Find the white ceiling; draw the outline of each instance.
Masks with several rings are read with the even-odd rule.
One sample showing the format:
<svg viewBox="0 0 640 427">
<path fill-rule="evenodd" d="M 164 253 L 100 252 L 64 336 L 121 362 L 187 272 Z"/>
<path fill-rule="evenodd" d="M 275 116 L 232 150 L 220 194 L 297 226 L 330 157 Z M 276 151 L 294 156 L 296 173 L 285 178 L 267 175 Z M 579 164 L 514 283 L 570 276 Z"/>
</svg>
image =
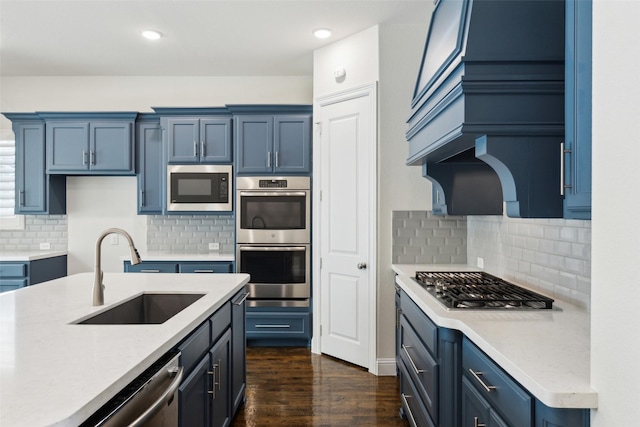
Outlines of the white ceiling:
<svg viewBox="0 0 640 427">
<path fill-rule="evenodd" d="M 89 76 L 93 75 L 214 76 L 269 76 L 312 75 L 313 50 L 375 25 L 389 22 L 408 23 L 426 23 L 433 6 L 433 0 L 287 0 L 283 1 L 261 0 L 36 0 L 0 0 L 0 76 Z M 149 27 L 164 33 L 164 38 L 154 43 L 140 37 L 140 31 Z M 327 40 L 318 40 L 310 34 L 316 27 L 330 27 L 335 34 Z"/>
</svg>

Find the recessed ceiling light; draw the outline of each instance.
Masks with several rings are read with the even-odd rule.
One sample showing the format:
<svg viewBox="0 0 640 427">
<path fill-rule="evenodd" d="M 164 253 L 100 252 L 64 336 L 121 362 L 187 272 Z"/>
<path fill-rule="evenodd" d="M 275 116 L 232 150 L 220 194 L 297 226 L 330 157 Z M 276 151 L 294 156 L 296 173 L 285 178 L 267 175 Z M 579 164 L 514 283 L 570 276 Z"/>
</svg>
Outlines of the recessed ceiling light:
<svg viewBox="0 0 640 427">
<path fill-rule="evenodd" d="M 161 38 L 162 38 L 162 33 L 159 32 L 155 30 L 145 30 L 141 32 L 144 38 L 151 40 L 157 40 Z"/>
<path fill-rule="evenodd" d="M 325 39 L 331 36 L 332 35 L 332 31 L 330 29 L 326 28 L 319 28 L 314 30 L 313 31 L 313 35 L 317 38 L 321 39 Z"/>
</svg>

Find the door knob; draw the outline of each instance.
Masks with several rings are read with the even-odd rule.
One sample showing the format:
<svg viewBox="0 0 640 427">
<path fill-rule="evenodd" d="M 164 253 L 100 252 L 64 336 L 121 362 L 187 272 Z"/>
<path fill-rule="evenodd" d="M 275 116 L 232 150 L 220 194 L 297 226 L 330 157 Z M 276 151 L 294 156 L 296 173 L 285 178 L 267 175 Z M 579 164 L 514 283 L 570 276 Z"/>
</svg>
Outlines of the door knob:
<svg viewBox="0 0 640 427">
<path fill-rule="evenodd" d="M 358 269 L 362 270 L 367 268 L 367 264 L 363 262 L 359 263 L 358 262 L 357 267 Z"/>
</svg>

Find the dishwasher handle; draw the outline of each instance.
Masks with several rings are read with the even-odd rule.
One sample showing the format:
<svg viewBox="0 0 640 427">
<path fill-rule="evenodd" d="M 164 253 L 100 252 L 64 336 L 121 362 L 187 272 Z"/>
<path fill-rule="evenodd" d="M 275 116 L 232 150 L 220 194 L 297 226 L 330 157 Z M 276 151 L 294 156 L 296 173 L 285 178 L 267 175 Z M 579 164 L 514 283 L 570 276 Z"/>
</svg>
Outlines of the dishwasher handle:
<svg viewBox="0 0 640 427">
<path fill-rule="evenodd" d="M 151 406 L 129 425 L 129 427 L 141 427 L 153 416 L 161 409 L 163 405 L 171 399 L 182 381 L 184 371 L 184 367 L 179 367 L 177 371 L 173 371 L 175 377 L 171 383 L 158 399 Z"/>
</svg>

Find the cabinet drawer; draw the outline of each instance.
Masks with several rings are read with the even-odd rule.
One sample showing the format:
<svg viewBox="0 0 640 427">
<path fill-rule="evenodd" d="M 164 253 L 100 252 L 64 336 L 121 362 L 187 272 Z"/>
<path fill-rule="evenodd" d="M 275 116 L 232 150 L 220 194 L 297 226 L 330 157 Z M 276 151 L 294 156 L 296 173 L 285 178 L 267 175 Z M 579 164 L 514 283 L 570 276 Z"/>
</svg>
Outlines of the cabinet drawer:
<svg viewBox="0 0 640 427">
<path fill-rule="evenodd" d="M 206 353 L 210 346 L 210 334 L 209 323 L 205 322 L 179 345 L 178 349 L 181 353 L 180 360 L 180 364 L 184 367 L 185 375 L 187 375 L 195 364 L 201 359 L 202 355 Z"/>
<path fill-rule="evenodd" d="M 216 262 L 212 263 L 181 263 L 177 266 L 180 273 L 231 273 L 233 270 L 232 263 L 222 262 Z"/>
<path fill-rule="evenodd" d="M 433 418 L 438 421 L 438 364 L 425 347 L 413 329 L 404 316 L 401 316 L 400 325 L 400 356 L 413 382 L 424 405 Z"/>
<path fill-rule="evenodd" d="M 487 400 L 505 419 L 509 424 L 524 427 L 532 427 L 533 399 L 521 386 L 510 377 L 484 353 L 465 337 L 463 340 L 462 363 L 464 374 L 483 398 Z M 486 390 L 482 383 L 489 387 L 491 391 Z M 475 372 L 475 377 L 471 371 Z"/>
<path fill-rule="evenodd" d="M 27 286 L 27 279 L 12 279 L 8 280 L 4 279 L 0 279 L 0 293 L 17 289 Z"/>
<path fill-rule="evenodd" d="M 231 302 L 227 302 L 213 314 L 210 319 L 211 329 L 211 334 L 210 339 L 212 343 L 216 341 L 225 331 L 229 327 L 231 323 Z"/>
<path fill-rule="evenodd" d="M 411 299 L 405 292 L 401 292 L 401 307 L 402 313 L 407 319 L 430 352 L 434 355 L 438 355 L 437 343 L 438 341 L 438 331 L 437 327 Z"/>
<path fill-rule="evenodd" d="M 281 313 L 275 312 L 253 313 L 247 313 L 246 318 L 247 338 L 307 338 L 309 333 L 309 313 Z"/>
<path fill-rule="evenodd" d="M 426 426 L 431 427 L 435 427 L 436 425 L 429 416 L 427 411 L 424 407 L 418 393 L 417 393 L 404 364 L 400 364 L 400 382 L 401 404 L 403 410 L 409 422 L 410 426 L 415 427 L 421 427 Z"/>
<path fill-rule="evenodd" d="M 142 262 L 133 266 L 129 261 L 125 261 L 125 272 L 150 273 L 178 273 L 178 266 L 176 263 L 168 262 Z"/>
<path fill-rule="evenodd" d="M 0 277 L 4 278 L 5 277 L 27 277 L 27 263 L 0 263 Z"/>
</svg>

